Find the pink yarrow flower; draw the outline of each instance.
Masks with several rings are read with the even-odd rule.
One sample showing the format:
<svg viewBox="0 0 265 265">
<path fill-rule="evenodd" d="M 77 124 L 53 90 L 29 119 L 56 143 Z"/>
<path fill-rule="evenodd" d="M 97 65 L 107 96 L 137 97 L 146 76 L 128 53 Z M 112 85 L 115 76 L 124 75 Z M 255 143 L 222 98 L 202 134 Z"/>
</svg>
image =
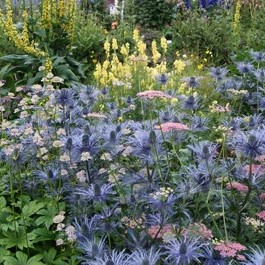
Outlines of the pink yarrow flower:
<svg viewBox="0 0 265 265">
<path fill-rule="evenodd" d="M 174 227 L 171 225 L 165 225 L 165 226 L 161 228 L 162 227 L 158 225 L 154 225 L 150 227 L 147 232 L 148 233 L 150 237 L 155 238 L 161 238 L 163 237 L 165 233 L 170 233 L 168 232 L 173 233 L 174 231 Z"/>
<path fill-rule="evenodd" d="M 265 211 L 262 211 L 256 214 L 256 216 L 257 216 L 261 219 L 263 219 L 261 220 L 265 222 Z"/>
<path fill-rule="evenodd" d="M 251 167 L 251 173 L 258 176 L 265 174 L 265 167 L 261 165 L 256 164 L 252 164 Z M 250 173 L 250 165 L 245 165 L 243 169 L 244 169 L 245 173 L 248 174 Z"/>
<path fill-rule="evenodd" d="M 263 163 L 265 162 L 265 155 L 259 155 L 261 156 L 257 156 L 255 159 L 255 161 L 257 161 Z"/>
<path fill-rule="evenodd" d="M 172 98 L 171 96 L 162 91 L 150 90 L 146 90 L 148 91 L 145 91 L 137 93 L 137 97 L 146 99 L 161 98 L 168 98 L 168 99 Z"/>
<path fill-rule="evenodd" d="M 172 130 L 179 131 L 185 131 L 190 129 L 184 124 L 181 123 L 167 122 L 156 126 L 155 125 L 155 129 L 161 129 L 162 132 L 168 132 Z"/>
<path fill-rule="evenodd" d="M 246 250 L 247 248 L 243 245 L 239 243 L 235 242 L 221 242 L 214 246 L 214 250 L 219 251 L 220 255 L 223 257 L 235 258 L 242 261 L 243 260 L 245 260 L 245 257 L 242 255 L 238 253 L 238 252 Z"/>
<path fill-rule="evenodd" d="M 196 223 L 191 223 L 187 228 L 183 228 L 181 232 L 181 234 L 182 236 L 190 238 L 190 237 L 197 238 L 199 237 L 204 240 L 208 240 L 212 238 L 213 236 L 212 231 L 206 227 L 207 226 L 202 223 L 200 223 L 194 222 Z"/>
<path fill-rule="evenodd" d="M 260 200 L 265 200 L 265 192 L 264 192 L 259 195 Z"/>
<path fill-rule="evenodd" d="M 245 185 L 238 182 L 230 182 L 232 183 L 227 183 L 226 185 L 226 189 L 231 190 L 233 189 L 238 191 L 241 192 L 247 193 L 249 190 L 248 186 Z"/>
</svg>

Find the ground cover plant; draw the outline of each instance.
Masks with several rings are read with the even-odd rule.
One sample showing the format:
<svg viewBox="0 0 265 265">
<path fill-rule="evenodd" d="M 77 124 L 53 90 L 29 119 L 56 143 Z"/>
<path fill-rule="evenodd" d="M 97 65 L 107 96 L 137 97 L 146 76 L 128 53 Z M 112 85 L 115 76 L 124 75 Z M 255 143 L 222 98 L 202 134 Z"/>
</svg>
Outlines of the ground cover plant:
<svg viewBox="0 0 265 265">
<path fill-rule="evenodd" d="M 28 42 L 26 46 L 19 47 L 21 54 L 3 56 L 21 66 L 14 77 L 9 70 L 12 64 L 2 66 L 0 86 L 0 263 L 6 265 L 76 264 L 103 265 L 152 265 L 224 264 L 263 265 L 265 261 L 265 182 L 265 130 L 264 126 L 265 94 L 265 50 L 250 49 L 239 51 L 229 58 L 229 64 L 217 65 L 214 55 L 215 51 L 205 43 L 194 54 L 177 50 L 173 40 L 159 32 L 155 39 L 148 37 L 145 29 L 133 29 L 127 24 L 117 25 L 108 33 L 101 27 L 97 27 L 97 18 L 87 19 L 80 14 L 77 24 L 89 35 L 82 38 L 82 31 L 61 32 L 68 22 L 57 31 L 55 20 L 44 20 L 53 24 L 44 35 L 35 37 L 45 40 L 38 45 Z M 240 46 L 239 4 L 236 4 L 231 31 L 235 53 Z M 76 64 L 75 59 L 90 68 L 88 83 L 65 73 L 64 69 L 78 69 L 81 64 Z M 16 31 L 11 41 L 17 47 L 27 35 L 24 25 L 22 32 Z M 54 14 L 66 8 L 65 2 L 56 2 L 42 1 L 46 6 L 55 3 Z M 65 53 L 57 44 L 57 37 L 68 43 L 69 50 Z M 6 25 L 14 23 L 3 15 L 1 19 L 6 34 Z M 17 15 L 25 9 L 12 9 L 10 5 L 5 10 Z M 202 18 L 194 16 L 195 21 L 207 21 L 207 15 Z M 47 42 L 47 32 L 53 37 Z M 98 34 L 91 34 L 94 26 Z M 85 53 L 89 53 L 89 58 L 82 58 Z M 22 63 L 29 65 L 28 70 Z M 184 22 L 181 27 L 187 29 Z"/>
</svg>

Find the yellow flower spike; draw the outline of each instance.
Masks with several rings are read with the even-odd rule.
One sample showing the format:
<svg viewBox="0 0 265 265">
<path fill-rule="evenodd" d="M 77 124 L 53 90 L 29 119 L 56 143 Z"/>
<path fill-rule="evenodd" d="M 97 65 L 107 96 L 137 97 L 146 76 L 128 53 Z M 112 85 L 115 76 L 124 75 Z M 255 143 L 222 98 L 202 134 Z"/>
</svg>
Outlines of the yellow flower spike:
<svg viewBox="0 0 265 265">
<path fill-rule="evenodd" d="M 181 73 L 185 70 L 186 64 L 183 60 L 179 59 L 180 60 L 175 60 L 174 65 L 177 73 Z"/>
<path fill-rule="evenodd" d="M 241 15 L 240 17 L 241 4 L 241 0 L 237 0 L 236 5 L 234 17 L 233 26 L 234 33 L 237 33 L 239 27 L 240 21 L 240 19 Z"/>
<path fill-rule="evenodd" d="M 122 45 L 120 51 L 120 53 L 125 57 L 123 58 L 127 58 L 129 54 L 129 51 L 125 45 Z"/>
<path fill-rule="evenodd" d="M 155 40 L 153 40 L 152 43 L 152 57 L 154 64 L 156 64 L 160 58 L 161 56 L 162 55 L 158 52 L 157 48 L 157 44 Z"/>
<path fill-rule="evenodd" d="M 118 39 L 114 38 L 112 40 L 112 48 L 114 51 L 118 50 L 118 45 L 117 40 Z"/>
<path fill-rule="evenodd" d="M 47 73 L 51 73 L 52 71 L 52 65 L 53 65 L 51 60 L 48 56 L 45 60 L 44 66 L 45 68 L 45 72 Z"/>
<path fill-rule="evenodd" d="M 168 46 L 166 38 L 163 36 L 160 41 L 161 47 L 164 51 L 164 54 L 167 50 L 167 48 Z"/>
<path fill-rule="evenodd" d="M 138 42 L 140 38 L 139 34 L 139 30 L 138 29 L 134 29 L 133 34 L 133 40 L 136 42 Z"/>
<path fill-rule="evenodd" d="M 104 44 L 104 49 L 106 53 L 107 57 L 109 57 L 110 53 L 110 46 L 111 48 L 109 40 L 106 40 Z"/>
</svg>

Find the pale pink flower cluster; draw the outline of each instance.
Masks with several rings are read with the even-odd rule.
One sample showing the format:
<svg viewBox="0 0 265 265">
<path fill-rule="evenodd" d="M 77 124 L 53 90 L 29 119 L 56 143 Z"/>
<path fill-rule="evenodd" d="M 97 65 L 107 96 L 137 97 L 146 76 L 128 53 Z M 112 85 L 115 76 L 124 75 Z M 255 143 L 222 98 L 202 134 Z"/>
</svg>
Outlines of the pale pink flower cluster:
<svg viewBox="0 0 265 265">
<path fill-rule="evenodd" d="M 199 237 L 204 240 L 210 240 L 213 236 L 212 231 L 206 227 L 207 226 L 202 223 L 200 223 L 194 222 L 196 223 L 192 223 L 186 228 L 185 228 L 181 231 L 181 235 L 182 235 L 185 237 L 193 237 L 197 238 Z"/>
<path fill-rule="evenodd" d="M 226 184 L 226 189 L 230 190 L 232 189 L 236 190 L 240 192 L 247 193 L 249 191 L 249 187 L 245 185 L 238 182 L 231 182 Z"/>
<path fill-rule="evenodd" d="M 257 156 L 255 159 L 255 161 L 263 163 L 265 162 L 265 155 L 259 155 L 261 156 Z"/>
<path fill-rule="evenodd" d="M 172 130 L 179 131 L 185 131 L 190 129 L 185 125 L 186 124 L 171 122 L 168 122 L 155 126 L 155 129 L 161 129 L 162 132 L 168 132 Z"/>
<path fill-rule="evenodd" d="M 262 211 L 256 214 L 256 215 L 265 222 L 265 211 Z"/>
<path fill-rule="evenodd" d="M 66 237 L 67 235 L 67 240 L 71 242 L 73 242 L 77 239 L 75 227 L 71 225 L 70 225 L 66 227 L 65 231 Z"/>
<path fill-rule="evenodd" d="M 265 167 L 261 165 L 256 164 L 252 164 L 251 167 L 251 172 L 252 174 L 260 176 L 261 175 L 265 174 Z M 245 173 L 248 174 L 250 173 L 250 165 L 245 165 L 243 169 L 244 169 Z"/>
<path fill-rule="evenodd" d="M 244 261 L 245 259 L 245 257 L 243 255 L 239 254 L 239 252 L 247 249 L 245 246 L 239 243 L 235 242 L 221 242 L 214 246 L 214 250 L 219 251 L 220 255 L 223 257 L 236 258 L 237 260 Z"/>
<path fill-rule="evenodd" d="M 260 200 L 261 200 L 265 201 L 265 192 L 261 193 L 259 196 Z"/>
<path fill-rule="evenodd" d="M 164 234 L 169 233 L 174 233 L 174 227 L 171 225 L 166 225 L 163 227 L 162 227 L 158 225 L 154 225 L 150 227 L 147 231 L 148 235 L 152 238 L 163 238 Z"/>
<path fill-rule="evenodd" d="M 172 97 L 162 91 L 150 90 L 146 90 L 148 91 L 145 91 L 137 93 L 137 97 L 146 99 L 161 98 L 172 98 Z"/>
</svg>

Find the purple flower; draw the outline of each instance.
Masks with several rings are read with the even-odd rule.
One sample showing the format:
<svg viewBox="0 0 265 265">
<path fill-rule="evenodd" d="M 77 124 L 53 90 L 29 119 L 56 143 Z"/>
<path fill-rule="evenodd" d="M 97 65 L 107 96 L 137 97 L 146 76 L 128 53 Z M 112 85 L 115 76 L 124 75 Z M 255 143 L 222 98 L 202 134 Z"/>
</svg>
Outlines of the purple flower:
<svg viewBox="0 0 265 265">
<path fill-rule="evenodd" d="M 169 255 L 166 257 L 166 261 L 170 261 L 173 262 L 172 264 L 178 265 L 176 264 L 187 265 L 192 263 L 190 262 L 198 262 L 199 264 L 199 259 L 202 255 L 201 253 L 201 249 L 203 245 L 199 243 L 198 239 L 194 239 L 180 238 L 182 239 L 177 239 L 171 240 L 169 241 L 167 247 L 166 245 L 166 250 L 165 254 Z"/>
<path fill-rule="evenodd" d="M 199 82 L 202 77 L 197 77 L 191 76 L 193 77 L 186 77 L 182 78 L 182 82 L 183 80 L 188 86 L 188 87 L 192 88 L 196 88 L 200 86 L 200 82 Z"/>
<path fill-rule="evenodd" d="M 219 81 L 224 79 L 225 76 L 228 72 L 227 68 L 215 67 L 211 67 L 210 69 L 210 73 L 212 77 Z"/>
<path fill-rule="evenodd" d="M 150 250 L 139 249 L 133 252 L 130 256 L 128 261 L 128 265 L 156 265 L 160 258 L 161 254 L 159 251 L 155 251 L 153 247 L 152 246 Z"/>
<path fill-rule="evenodd" d="M 236 134 L 232 139 L 232 146 L 239 152 L 243 155 L 250 158 L 254 158 L 265 153 L 265 133 L 264 128 L 260 128 L 262 129 L 255 130 L 248 132 L 243 132 L 241 131 Z"/>
<path fill-rule="evenodd" d="M 158 75 L 156 78 L 158 82 L 162 85 L 165 85 L 166 84 L 168 80 L 168 76 L 166 74 L 162 73 L 163 74 Z"/>
<path fill-rule="evenodd" d="M 77 189 L 75 193 L 78 195 L 81 195 L 88 199 L 89 201 L 98 202 L 102 202 L 107 200 L 110 196 L 114 194 L 113 187 L 113 185 L 111 184 L 106 184 L 100 185 L 96 183 L 91 185 L 86 189 Z"/>
<path fill-rule="evenodd" d="M 248 63 L 242 62 L 240 62 L 236 64 L 237 68 L 238 69 L 240 73 L 244 74 L 248 74 L 254 72 L 252 71 L 256 69 L 254 67 L 251 63 L 247 62 Z"/>
<path fill-rule="evenodd" d="M 265 52 L 260 52 L 250 51 L 250 54 L 254 61 L 259 62 L 265 62 Z"/>
</svg>

